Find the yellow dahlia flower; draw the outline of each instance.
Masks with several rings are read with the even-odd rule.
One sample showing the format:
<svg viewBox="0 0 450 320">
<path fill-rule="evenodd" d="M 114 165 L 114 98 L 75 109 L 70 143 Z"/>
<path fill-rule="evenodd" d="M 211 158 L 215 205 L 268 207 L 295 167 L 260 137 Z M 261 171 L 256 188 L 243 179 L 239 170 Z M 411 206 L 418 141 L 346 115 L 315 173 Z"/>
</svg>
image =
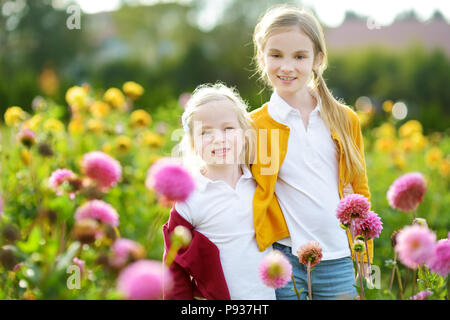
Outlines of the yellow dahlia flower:
<svg viewBox="0 0 450 320">
<path fill-rule="evenodd" d="M 151 124 L 152 120 L 152 118 L 149 113 L 148 113 L 144 110 L 140 109 L 132 112 L 130 116 L 130 123 L 131 127 L 145 127 Z"/>
<path fill-rule="evenodd" d="M 425 159 L 427 164 L 432 167 L 436 167 L 442 162 L 443 156 L 443 155 L 440 149 L 436 147 L 432 147 L 425 155 Z"/>
<path fill-rule="evenodd" d="M 123 94 L 119 89 L 115 88 L 109 88 L 105 93 L 103 99 L 108 103 L 114 108 L 117 109 L 121 109 L 124 107 L 125 103 L 125 98 Z"/>
<path fill-rule="evenodd" d="M 106 116 L 108 115 L 110 110 L 110 106 L 106 103 L 101 101 L 95 101 L 90 107 L 89 109 L 92 115 L 97 118 L 101 118 Z"/>
<path fill-rule="evenodd" d="M 86 90 L 82 87 L 76 86 L 69 88 L 66 93 L 65 97 L 68 104 L 77 109 L 83 108 L 87 103 L 87 99 L 88 95 Z"/>
<path fill-rule="evenodd" d="M 143 144 L 150 147 L 154 147 L 156 148 L 161 147 L 164 143 L 164 142 L 163 138 L 159 135 L 153 132 L 149 131 L 148 131 L 143 134 L 142 139 Z"/>
<path fill-rule="evenodd" d="M 422 134 L 423 130 L 422 126 L 420 122 L 416 120 L 410 120 L 405 123 L 399 128 L 399 135 L 404 138 L 409 137 L 416 133 L 418 133 Z"/>
<path fill-rule="evenodd" d="M 115 140 L 115 146 L 118 151 L 122 153 L 124 153 L 128 152 L 131 147 L 131 139 L 127 136 L 121 135 L 123 136 L 118 136 Z"/>
<path fill-rule="evenodd" d="M 127 81 L 129 82 L 124 83 L 122 88 L 126 95 L 130 97 L 132 99 L 138 99 L 144 93 L 144 89 L 142 86 L 137 83 L 132 81 Z"/>
<path fill-rule="evenodd" d="M 60 132 L 64 130 L 64 124 L 60 121 L 52 118 L 47 120 L 44 123 L 44 130 L 54 132 Z"/>
<path fill-rule="evenodd" d="M 14 106 L 7 109 L 4 115 L 5 123 L 9 126 L 15 126 L 19 124 L 26 119 L 27 115 L 27 113 L 21 108 L 17 106 Z"/>
<path fill-rule="evenodd" d="M 386 122 L 382 124 L 382 125 L 375 129 L 375 133 L 377 137 L 381 138 L 382 137 L 395 137 L 396 135 L 396 131 L 395 126 L 390 123 Z"/>
</svg>

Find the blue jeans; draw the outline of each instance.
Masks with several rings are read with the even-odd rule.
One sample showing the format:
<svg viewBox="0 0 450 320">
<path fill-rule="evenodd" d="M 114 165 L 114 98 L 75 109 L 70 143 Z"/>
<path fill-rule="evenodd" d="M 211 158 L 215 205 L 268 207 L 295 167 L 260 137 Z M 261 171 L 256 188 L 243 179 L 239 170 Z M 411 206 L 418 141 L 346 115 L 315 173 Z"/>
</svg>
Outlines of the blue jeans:
<svg viewBox="0 0 450 320">
<path fill-rule="evenodd" d="M 351 256 L 343 258 L 323 261 L 312 268 L 311 277 L 312 300 L 330 300 L 353 299 L 357 297 L 357 292 L 355 286 L 355 274 Z M 285 254 L 292 266 L 292 270 L 298 292 L 302 289 L 301 296 L 301 300 L 306 300 L 308 296 L 307 271 L 307 267 L 299 262 L 297 257 L 291 253 L 291 248 L 274 242 L 273 249 L 279 250 Z M 277 300 L 297 300 L 297 298 L 292 280 L 287 285 L 276 290 L 276 296 Z"/>
</svg>

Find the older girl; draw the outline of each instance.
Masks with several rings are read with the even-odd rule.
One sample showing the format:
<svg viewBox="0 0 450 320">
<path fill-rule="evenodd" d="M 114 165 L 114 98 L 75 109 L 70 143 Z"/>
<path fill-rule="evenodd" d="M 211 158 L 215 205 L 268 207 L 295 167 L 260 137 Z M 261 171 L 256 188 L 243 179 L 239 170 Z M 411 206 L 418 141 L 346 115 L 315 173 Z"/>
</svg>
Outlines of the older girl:
<svg viewBox="0 0 450 320">
<path fill-rule="evenodd" d="M 297 8 L 283 5 L 269 10 L 259 21 L 254 30 L 255 59 L 261 76 L 273 90 L 270 101 L 250 114 L 258 129 L 258 149 L 256 162 L 251 169 L 258 185 L 254 197 L 254 222 L 257 241 L 261 251 L 270 246 L 284 252 L 290 259 L 298 289 L 303 287 L 302 298 L 307 297 L 306 267 L 298 262 L 297 251 L 299 247 L 309 241 L 318 241 L 323 251 L 323 261 L 315 267 L 312 276 L 312 299 L 329 299 L 352 298 L 356 296 L 353 265 L 351 258 L 351 239 L 341 227 L 336 215 L 336 208 L 346 185 L 351 186 L 355 192 L 370 197 L 367 180 L 362 136 L 358 117 L 352 109 L 335 99 L 329 90 L 322 75 L 327 65 L 327 53 L 322 28 L 313 15 Z M 296 299 L 292 283 L 276 291 L 277 299 Z M 372 260 L 372 242 L 369 242 L 369 253 Z"/>
</svg>

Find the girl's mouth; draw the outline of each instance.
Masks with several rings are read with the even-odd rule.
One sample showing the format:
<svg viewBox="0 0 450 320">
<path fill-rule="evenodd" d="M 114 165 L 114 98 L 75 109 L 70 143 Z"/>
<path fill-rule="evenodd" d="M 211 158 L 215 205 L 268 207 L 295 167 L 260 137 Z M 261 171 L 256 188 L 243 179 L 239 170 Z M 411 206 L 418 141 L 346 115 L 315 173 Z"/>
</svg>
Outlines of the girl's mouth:
<svg viewBox="0 0 450 320">
<path fill-rule="evenodd" d="M 227 152 L 231 149 L 229 148 L 219 148 L 221 149 L 216 149 L 212 151 L 212 154 L 217 157 L 221 157 L 226 156 Z"/>
<path fill-rule="evenodd" d="M 276 76 L 283 82 L 281 83 L 289 84 L 293 82 L 293 81 L 297 79 L 296 77 L 286 76 Z"/>
</svg>

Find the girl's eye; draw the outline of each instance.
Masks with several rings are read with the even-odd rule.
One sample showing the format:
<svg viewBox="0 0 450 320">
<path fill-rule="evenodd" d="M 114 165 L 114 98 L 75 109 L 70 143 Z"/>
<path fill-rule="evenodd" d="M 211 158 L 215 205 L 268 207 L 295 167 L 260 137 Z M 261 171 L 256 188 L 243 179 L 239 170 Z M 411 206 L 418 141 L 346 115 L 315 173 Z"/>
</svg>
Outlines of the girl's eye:
<svg viewBox="0 0 450 320">
<path fill-rule="evenodd" d="M 235 128 L 233 127 L 226 127 L 225 130 L 232 130 Z"/>
<path fill-rule="evenodd" d="M 281 56 L 278 54 L 273 54 L 272 53 L 271 57 L 277 58 Z"/>
<path fill-rule="evenodd" d="M 208 135 L 212 132 L 209 130 L 204 130 L 206 131 L 202 131 L 201 135 Z"/>
<path fill-rule="evenodd" d="M 306 58 L 302 55 L 298 55 L 297 57 L 296 55 L 296 59 L 302 60 L 300 59 Z"/>
</svg>

